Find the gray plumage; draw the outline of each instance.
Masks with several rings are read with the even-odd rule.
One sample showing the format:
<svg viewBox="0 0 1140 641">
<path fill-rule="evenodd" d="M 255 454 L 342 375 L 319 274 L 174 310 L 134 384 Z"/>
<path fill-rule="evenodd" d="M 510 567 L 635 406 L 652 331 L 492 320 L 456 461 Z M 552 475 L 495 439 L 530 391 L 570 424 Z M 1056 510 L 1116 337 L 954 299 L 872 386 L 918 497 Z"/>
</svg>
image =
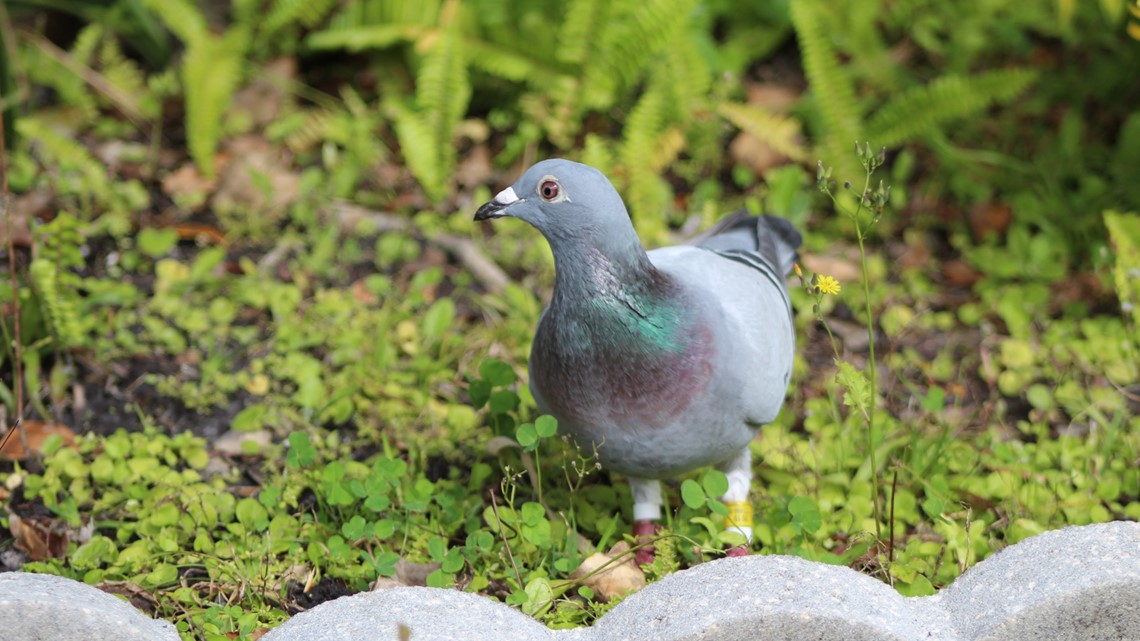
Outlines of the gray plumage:
<svg viewBox="0 0 1140 641">
<path fill-rule="evenodd" d="M 793 364 L 794 334 L 785 277 L 791 269 L 801 237 L 788 222 L 771 216 L 754 217 L 742 212 L 730 216 L 692 244 L 644 251 L 619 195 L 602 173 L 585 165 L 555 158 L 538 163 L 476 213 L 476 221 L 510 215 L 530 223 L 546 237 L 553 251 L 556 273 L 554 295 L 539 323 L 531 353 L 531 387 L 540 409 L 558 418 L 560 429 L 574 437 L 587 452 L 595 445 L 603 466 L 631 476 L 652 479 L 674 476 L 703 465 L 726 463 L 746 448 L 759 425 L 772 421 L 782 406 Z"/>
</svg>

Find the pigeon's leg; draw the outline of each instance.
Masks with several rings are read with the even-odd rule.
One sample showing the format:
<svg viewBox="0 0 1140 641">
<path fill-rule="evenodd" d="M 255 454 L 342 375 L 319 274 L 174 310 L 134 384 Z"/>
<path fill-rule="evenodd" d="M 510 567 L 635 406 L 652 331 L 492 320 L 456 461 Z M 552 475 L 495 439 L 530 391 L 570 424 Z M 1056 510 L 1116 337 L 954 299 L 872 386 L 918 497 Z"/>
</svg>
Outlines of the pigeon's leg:
<svg viewBox="0 0 1140 641">
<path fill-rule="evenodd" d="M 634 517 L 633 532 L 638 546 L 635 553 L 635 560 L 639 565 L 653 562 L 654 557 L 654 545 L 653 540 L 658 528 L 656 523 L 661 517 L 662 496 L 660 481 L 653 479 L 646 479 L 630 477 L 629 482 L 633 499 L 633 513 Z"/>
<path fill-rule="evenodd" d="M 752 477 L 751 456 L 750 449 L 746 445 L 739 454 L 717 467 L 726 475 L 728 482 L 728 489 L 721 498 L 729 512 L 725 524 L 726 530 L 735 531 L 743 535 L 748 542 L 744 545 L 737 546 L 727 550 L 727 556 L 745 556 L 749 554 L 752 537 L 753 510 L 749 497 Z"/>
</svg>

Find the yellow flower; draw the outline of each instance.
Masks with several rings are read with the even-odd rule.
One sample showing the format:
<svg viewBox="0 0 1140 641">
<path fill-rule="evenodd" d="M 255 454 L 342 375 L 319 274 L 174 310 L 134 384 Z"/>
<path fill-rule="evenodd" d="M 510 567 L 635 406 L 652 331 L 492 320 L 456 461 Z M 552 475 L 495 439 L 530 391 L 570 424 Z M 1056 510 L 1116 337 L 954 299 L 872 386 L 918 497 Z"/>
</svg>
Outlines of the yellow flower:
<svg viewBox="0 0 1140 641">
<path fill-rule="evenodd" d="M 823 294 L 838 295 L 841 290 L 841 285 L 834 277 L 823 275 L 818 277 L 816 285 L 816 289 Z"/>
</svg>

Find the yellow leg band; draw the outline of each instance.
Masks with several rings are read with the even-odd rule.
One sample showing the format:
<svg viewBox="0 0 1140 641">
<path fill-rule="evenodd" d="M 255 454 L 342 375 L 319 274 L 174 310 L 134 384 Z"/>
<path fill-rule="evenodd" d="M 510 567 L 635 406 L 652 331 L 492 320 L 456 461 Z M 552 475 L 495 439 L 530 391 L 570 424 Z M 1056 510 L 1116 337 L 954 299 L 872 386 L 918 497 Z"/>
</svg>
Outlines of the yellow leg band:
<svg viewBox="0 0 1140 641">
<path fill-rule="evenodd" d="M 728 513 L 725 519 L 725 529 L 730 529 L 740 527 L 744 527 L 751 528 L 753 524 L 753 508 L 751 503 L 746 501 L 740 502 L 726 502 L 725 505 L 728 509 Z"/>
</svg>

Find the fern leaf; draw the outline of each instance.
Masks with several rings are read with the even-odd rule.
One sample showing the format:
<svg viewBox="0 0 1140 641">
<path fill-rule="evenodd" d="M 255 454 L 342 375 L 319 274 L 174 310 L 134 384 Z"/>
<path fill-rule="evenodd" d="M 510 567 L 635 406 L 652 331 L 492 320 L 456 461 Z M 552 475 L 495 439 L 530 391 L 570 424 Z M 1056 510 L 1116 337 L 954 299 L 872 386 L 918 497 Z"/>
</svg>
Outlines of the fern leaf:
<svg viewBox="0 0 1140 641">
<path fill-rule="evenodd" d="M 630 6 L 628 15 L 615 16 L 602 35 L 597 52 L 591 59 L 583 74 L 583 88 L 587 106 L 594 108 L 607 108 L 613 92 L 630 87 L 642 77 L 655 57 L 667 46 L 677 40 L 681 30 L 687 25 L 697 0 L 643 0 Z"/>
<path fill-rule="evenodd" d="M 655 67 L 653 72 L 666 74 L 667 78 L 656 80 L 663 83 L 664 88 L 669 92 L 673 119 L 680 121 L 687 121 L 693 112 L 704 107 L 712 80 L 710 67 L 697 47 L 699 35 L 690 33 L 678 38 L 662 50 L 663 64 Z"/>
<path fill-rule="evenodd" d="M 607 0 L 572 0 L 567 3 L 564 22 L 559 29 L 559 39 L 555 57 L 560 61 L 569 65 L 581 66 L 586 63 L 596 43 L 597 35 L 603 32 L 603 27 L 606 23 L 609 9 L 613 4 Z"/>
<path fill-rule="evenodd" d="M 200 8 L 187 0 L 143 0 L 145 6 L 159 18 L 166 27 L 188 46 L 209 35 L 209 29 L 205 18 Z"/>
<path fill-rule="evenodd" d="M 16 129 L 20 137 L 28 141 L 44 167 L 49 168 L 49 174 L 56 183 L 56 190 L 68 196 L 81 195 L 91 197 L 98 203 L 105 203 L 111 199 L 111 190 L 105 166 L 91 155 L 87 148 L 71 136 L 62 134 L 49 124 L 29 115 L 17 121 Z"/>
<path fill-rule="evenodd" d="M 807 160 L 808 154 L 801 141 L 800 123 L 795 119 L 777 115 L 755 106 L 736 103 L 723 103 L 717 106 L 717 112 L 736 127 L 764 142 L 776 151 L 793 160 L 800 162 Z"/>
<path fill-rule="evenodd" d="M 978 114 L 990 106 L 1011 100 L 1027 88 L 1036 78 L 1036 72 L 1020 69 L 1010 69 L 987 72 L 968 77 L 953 75 L 942 76 L 924 86 L 914 87 L 895 97 L 879 110 L 867 124 L 867 139 L 877 145 L 892 147 L 912 140 L 944 123 Z"/>
<path fill-rule="evenodd" d="M 245 34 L 235 30 L 223 37 L 205 36 L 189 44 L 182 63 L 182 76 L 185 94 L 187 143 L 191 157 L 206 177 L 213 177 L 216 172 L 214 153 L 222 134 L 222 119 L 241 80 L 243 55 L 246 47 Z"/>
<path fill-rule="evenodd" d="M 443 197 L 448 176 L 452 173 L 456 159 L 456 152 L 453 141 L 455 127 L 466 113 L 471 93 L 466 61 L 456 20 L 451 20 L 443 28 L 430 50 L 424 55 L 416 80 L 416 103 L 418 115 L 416 121 L 426 128 L 433 141 L 434 157 L 430 170 L 416 176 L 431 199 L 437 200 Z M 415 136 L 419 136 L 418 126 L 405 122 L 402 127 Z"/>
<path fill-rule="evenodd" d="M 329 132 L 335 128 L 330 123 L 344 114 L 341 110 L 324 107 L 295 112 L 279 119 L 268 127 L 266 133 L 271 139 L 280 140 L 294 153 L 302 153 L 316 148 L 324 141 L 330 138 Z"/>
<path fill-rule="evenodd" d="M 627 116 L 621 151 L 621 159 L 628 186 L 627 201 L 638 230 L 645 236 L 660 239 L 664 236 L 665 228 L 663 215 L 668 199 L 668 191 L 664 189 L 655 166 L 657 146 L 665 129 L 665 116 L 668 109 L 666 94 L 659 85 L 650 87 Z"/>
<path fill-rule="evenodd" d="M 437 148 L 437 140 L 430 124 L 420 117 L 418 113 L 397 100 L 393 100 L 388 106 L 388 110 L 391 114 L 395 133 L 404 159 L 410 171 L 423 188 L 430 199 L 437 200 L 442 198 L 444 190 L 445 174 L 440 164 L 440 155 Z"/>
<path fill-rule="evenodd" d="M 35 259 L 29 266 L 29 277 L 58 348 L 66 349 L 80 345 L 82 341 L 82 334 L 73 298 L 61 289 L 56 265 L 46 259 Z"/>
<path fill-rule="evenodd" d="M 860 136 L 859 124 L 861 116 L 856 99 L 853 81 L 839 63 L 834 46 L 823 20 L 822 8 L 817 0 L 799 0 L 790 4 L 792 23 L 796 32 L 804 67 L 813 99 L 824 126 L 821 154 L 827 157 L 825 163 L 835 165 L 839 170 L 838 175 L 857 176 L 858 167 L 849 151 L 850 147 Z"/>
<path fill-rule="evenodd" d="M 32 84 L 42 85 L 52 88 L 58 95 L 59 102 L 73 108 L 78 112 L 81 121 L 89 122 L 97 119 L 99 107 L 95 94 L 91 91 L 85 80 L 57 55 L 53 55 L 54 46 L 48 42 L 37 38 L 33 40 L 35 46 L 27 48 L 22 55 L 22 62 Z"/>
<path fill-rule="evenodd" d="M 615 161 L 613 153 L 609 147 L 605 138 L 595 134 L 591 133 L 586 135 L 582 151 L 580 158 L 583 163 L 594 167 L 606 175 L 612 175 Z"/>
<path fill-rule="evenodd" d="M 331 28 L 310 34 L 305 40 L 305 47 L 315 51 L 346 50 L 350 52 L 357 52 L 375 49 L 384 49 L 400 43 L 411 42 L 420 37 L 425 31 L 424 27 L 402 24 L 384 24 L 350 28 Z"/>
<path fill-rule="evenodd" d="M 116 39 L 105 39 L 99 53 L 99 65 L 103 76 L 109 87 L 114 89 L 117 104 L 129 115 L 139 114 L 149 119 L 157 118 L 160 107 L 159 101 L 148 91 L 146 76 L 134 61 L 124 56 Z"/>
<path fill-rule="evenodd" d="M 336 5 L 339 0 L 275 0 L 261 26 L 262 32 L 269 35 L 295 24 L 307 28 L 311 28 L 321 22 Z"/>
<path fill-rule="evenodd" d="M 463 47 L 466 56 L 472 66 L 497 77 L 516 82 L 525 82 L 538 78 L 549 79 L 558 73 L 541 65 L 535 60 L 523 54 L 507 50 L 499 46 L 472 38 L 463 38 Z"/>
</svg>

